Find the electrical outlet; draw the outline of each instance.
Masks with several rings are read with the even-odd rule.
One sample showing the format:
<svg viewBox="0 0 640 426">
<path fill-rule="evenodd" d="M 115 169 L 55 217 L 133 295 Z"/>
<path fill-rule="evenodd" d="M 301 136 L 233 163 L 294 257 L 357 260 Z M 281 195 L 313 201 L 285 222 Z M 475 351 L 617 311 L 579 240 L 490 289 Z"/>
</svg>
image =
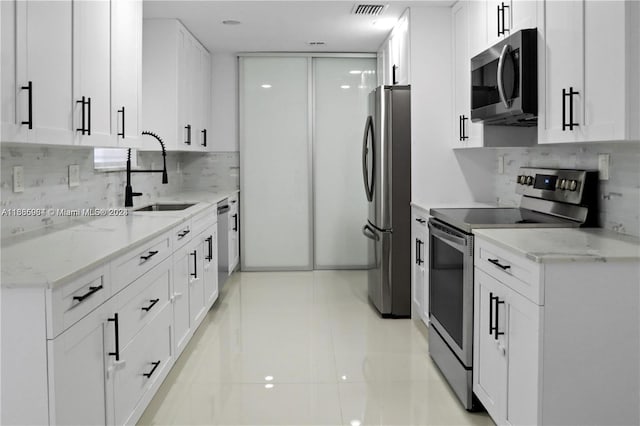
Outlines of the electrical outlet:
<svg viewBox="0 0 640 426">
<path fill-rule="evenodd" d="M 24 173 L 23 166 L 14 166 L 13 169 L 13 192 L 17 193 L 25 191 L 24 190 Z"/>
<path fill-rule="evenodd" d="M 504 155 L 500 155 L 498 158 L 498 174 L 504 174 Z"/>
<path fill-rule="evenodd" d="M 609 180 L 610 174 L 610 154 L 598 154 L 598 160 L 599 180 Z"/>
<path fill-rule="evenodd" d="M 80 174 L 79 165 L 69 165 L 68 168 L 68 183 L 70 188 L 74 187 L 78 187 L 80 184 Z"/>
</svg>

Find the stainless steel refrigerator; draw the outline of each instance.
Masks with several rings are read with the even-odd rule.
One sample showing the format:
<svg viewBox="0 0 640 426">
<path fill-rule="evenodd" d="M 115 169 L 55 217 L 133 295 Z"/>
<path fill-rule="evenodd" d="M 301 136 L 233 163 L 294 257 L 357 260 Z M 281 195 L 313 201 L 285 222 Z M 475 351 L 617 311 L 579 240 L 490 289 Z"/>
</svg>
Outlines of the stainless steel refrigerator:
<svg viewBox="0 0 640 426">
<path fill-rule="evenodd" d="M 363 234 L 369 239 L 368 248 L 369 263 L 368 278 L 368 292 L 370 300 L 384 317 L 407 317 L 411 315 L 411 238 L 410 234 L 411 168 L 411 141 L 410 86 L 380 86 L 369 95 L 369 112 L 364 129 L 362 164 L 364 185 L 369 208 L 367 222 L 363 228 Z"/>
</svg>

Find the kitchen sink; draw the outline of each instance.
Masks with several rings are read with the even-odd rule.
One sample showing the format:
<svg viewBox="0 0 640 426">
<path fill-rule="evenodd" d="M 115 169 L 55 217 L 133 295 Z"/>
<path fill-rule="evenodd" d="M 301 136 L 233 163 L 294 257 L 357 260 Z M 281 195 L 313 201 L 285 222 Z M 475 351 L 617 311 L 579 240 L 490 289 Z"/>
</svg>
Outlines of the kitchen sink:
<svg viewBox="0 0 640 426">
<path fill-rule="evenodd" d="M 161 203 L 152 204 L 147 206 L 135 209 L 133 210 L 136 211 L 151 212 L 151 211 L 155 212 L 162 211 L 177 211 L 184 210 L 195 205 L 194 203 L 189 204 Z"/>
</svg>

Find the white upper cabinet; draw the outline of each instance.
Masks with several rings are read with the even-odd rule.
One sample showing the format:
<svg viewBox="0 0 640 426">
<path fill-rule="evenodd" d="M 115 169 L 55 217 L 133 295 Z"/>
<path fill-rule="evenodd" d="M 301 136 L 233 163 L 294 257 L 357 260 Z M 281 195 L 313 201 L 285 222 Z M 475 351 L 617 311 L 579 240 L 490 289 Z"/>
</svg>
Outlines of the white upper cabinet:
<svg viewBox="0 0 640 426">
<path fill-rule="evenodd" d="M 206 101 L 210 106 L 210 93 L 210 54 L 189 32 L 179 21 L 171 19 L 153 19 L 144 21 L 143 44 L 143 125 L 145 129 L 158 133 L 167 143 L 167 150 L 204 151 L 210 148 L 204 144 L 205 133 L 211 114 L 203 109 Z"/>
<path fill-rule="evenodd" d="M 621 140 L 637 140 L 640 136 L 638 115 L 639 75 L 638 63 L 640 38 L 638 31 L 640 23 L 640 5 L 636 2 L 606 1 L 546 1 L 539 20 L 545 22 L 542 31 L 542 42 L 539 48 L 539 114 L 538 143 L 581 142 Z"/>
<path fill-rule="evenodd" d="M 469 47 L 472 39 L 470 32 L 470 14 L 472 3 L 466 2 L 458 2 L 452 7 L 453 47 L 453 130 L 452 148 L 483 147 L 483 123 L 472 123 L 470 118 L 471 96 L 471 83 Z"/>
<path fill-rule="evenodd" d="M 112 103 L 111 112 L 112 134 L 116 134 L 119 145 L 125 147 L 140 147 L 142 143 L 140 135 L 143 129 L 139 126 L 141 122 L 142 52 L 142 0 L 116 0 L 111 2 L 111 10 L 112 18 L 111 22 L 112 58 L 111 66 L 112 90 Z"/>
<path fill-rule="evenodd" d="M 117 146 L 117 139 L 112 136 L 111 121 L 111 93 L 110 89 L 111 69 L 111 39 L 111 2 L 107 0 L 83 1 L 73 1 L 73 124 L 75 132 L 74 144 L 84 146 Z"/>
<path fill-rule="evenodd" d="M 72 4 L 69 0 L 52 2 L 40 1 L 2 1 L 2 122 L 2 141 L 10 142 L 59 143 L 70 144 L 73 137 L 72 100 Z"/>
<path fill-rule="evenodd" d="M 409 11 L 407 10 L 399 19 L 388 37 L 382 45 L 379 54 L 382 64 L 382 70 L 379 70 L 380 84 L 387 85 L 410 85 L 410 46 L 409 23 Z"/>
<path fill-rule="evenodd" d="M 117 113 L 124 106 L 132 112 L 127 117 L 133 138 L 139 133 L 137 116 L 140 93 L 141 33 L 141 18 L 142 4 L 140 0 L 50 1 L 2 1 L 2 141 L 47 144 L 90 146 L 112 146 L 127 145 L 116 136 L 122 129 L 123 114 Z"/>
</svg>

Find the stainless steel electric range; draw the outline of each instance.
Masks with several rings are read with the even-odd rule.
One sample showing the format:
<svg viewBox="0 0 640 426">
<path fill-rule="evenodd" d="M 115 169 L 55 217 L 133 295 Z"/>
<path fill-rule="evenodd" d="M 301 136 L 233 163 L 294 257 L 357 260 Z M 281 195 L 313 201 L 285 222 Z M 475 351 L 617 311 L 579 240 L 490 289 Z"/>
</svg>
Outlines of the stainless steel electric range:
<svg viewBox="0 0 640 426">
<path fill-rule="evenodd" d="M 559 227 L 597 226 L 597 200 L 598 172 L 582 170 L 550 169 L 522 167 L 517 178 L 516 192 L 523 195 L 519 208 L 453 208 L 431 209 L 429 223 L 429 307 L 431 327 L 429 335 L 429 353 L 467 410 L 475 409 L 478 404 L 472 392 L 473 356 L 472 348 L 473 336 L 473 230 L 482 228 Z"/>
</svg>

